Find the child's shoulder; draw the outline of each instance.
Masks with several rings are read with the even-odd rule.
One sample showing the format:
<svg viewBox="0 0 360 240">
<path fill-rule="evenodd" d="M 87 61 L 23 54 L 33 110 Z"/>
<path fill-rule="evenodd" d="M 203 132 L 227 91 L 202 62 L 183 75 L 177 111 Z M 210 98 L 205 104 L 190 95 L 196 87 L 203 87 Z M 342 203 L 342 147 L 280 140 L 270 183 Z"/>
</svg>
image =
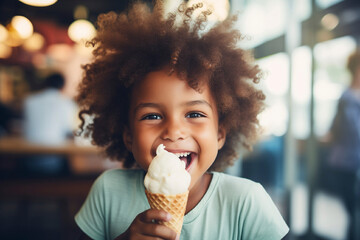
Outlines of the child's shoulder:
<svg viewBox="0 0 360 240">
<path fill-rule="evenodd" d="M 214 172 L 214 176 L 217 181 L 217 189 L 223 193 L 221 194 L 227 194 L 225 195 L 236 197 L 234 198 L 242 197 L 242 196 L 246 198 L 254 197 L 254 196 L 267 194 L 262 185 L 249 179 L 244 178 L 230 175 L 224 173 Z"/>
<path fill-rule="evenodd" d="M 256 187 L 260 184 L 249 179 L 244 178 L 227 174 L 225 173 L 217 172 L 213 172 L 214 176 L 219 179 L 219 184 L 223 186 L 223 187 L 236 188 L 240 187 L 244 189 L 250 189 L 254 187 Z"/>
<path fill-rule="evenodd" d="M 144 170 L 140 169 L 110 169 L 105 171 L 97 178 L 96 182 L 101 182 L 105 185 L 111 185 L 115 183 L 118 185 L 124 184 L 128 184 L 132 182 L 137 182 L 142 180 L 144 176 Z"/>
<path fill-rule="evenodd" d="M 102 176 L 108 177 L 121 176 L 133 176 L 142 175 L 144 172 L 144 170 L 140 169 L 127 169 L 115 168 L 113 169 L 109 169 L 104 171 L 101 175 Z"/>
</svg>

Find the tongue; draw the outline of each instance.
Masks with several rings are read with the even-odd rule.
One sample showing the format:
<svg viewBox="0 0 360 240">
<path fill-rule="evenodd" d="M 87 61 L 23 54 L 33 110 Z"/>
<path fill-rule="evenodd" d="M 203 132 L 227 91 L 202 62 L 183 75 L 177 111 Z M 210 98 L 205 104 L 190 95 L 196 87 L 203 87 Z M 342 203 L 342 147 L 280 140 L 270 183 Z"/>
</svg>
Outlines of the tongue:
<svg viewBox="0 0 360 240">
<path fill-rule="evenodd" d="M 187 162 L 187 157 L 180 157 L 180 160 L 184 162 L 185 162 L 185 166 L 187 167 L 188 161 Z"/>
</svg>

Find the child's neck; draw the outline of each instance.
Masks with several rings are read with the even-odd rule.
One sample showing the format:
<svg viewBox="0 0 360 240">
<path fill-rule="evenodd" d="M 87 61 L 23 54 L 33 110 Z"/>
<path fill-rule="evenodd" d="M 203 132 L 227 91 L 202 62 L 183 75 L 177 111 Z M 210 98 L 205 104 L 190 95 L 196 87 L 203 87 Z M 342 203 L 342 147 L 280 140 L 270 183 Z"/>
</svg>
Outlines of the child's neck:
<svg viewBox="0 0 360 240">
<path fill-rule="evenodd" d="M 212 174 L 208 173 L 205 173 L 194 187 L 190 190 L 187 204 L 185 214 L 186 214 L 192 210 L 200 201 L 205 194 L 210 184 L 212 178 Z"/>
</svg>

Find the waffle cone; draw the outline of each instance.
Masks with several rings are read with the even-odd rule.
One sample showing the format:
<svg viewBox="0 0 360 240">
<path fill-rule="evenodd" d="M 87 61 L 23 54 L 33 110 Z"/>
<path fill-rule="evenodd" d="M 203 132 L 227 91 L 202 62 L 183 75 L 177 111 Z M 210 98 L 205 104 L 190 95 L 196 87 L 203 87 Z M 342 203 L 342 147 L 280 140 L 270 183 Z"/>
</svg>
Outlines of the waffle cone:
<svg viewBox="0 0 360 240">
<path fill-rule="evenodd" d="M 171 214 L 172 218 L 169 222 L 160 222 L 168 227 L 169 227 L 179 234 L 180 234 L 183 222 L 183 218 L 185 213 L 188 196 L 189 191 L 181 194 L 172 195 L 158 194 L 149 192 L 145 190 L 146 195 L 151 208 L 154 209 L 163 210 Z"/>
</svg>

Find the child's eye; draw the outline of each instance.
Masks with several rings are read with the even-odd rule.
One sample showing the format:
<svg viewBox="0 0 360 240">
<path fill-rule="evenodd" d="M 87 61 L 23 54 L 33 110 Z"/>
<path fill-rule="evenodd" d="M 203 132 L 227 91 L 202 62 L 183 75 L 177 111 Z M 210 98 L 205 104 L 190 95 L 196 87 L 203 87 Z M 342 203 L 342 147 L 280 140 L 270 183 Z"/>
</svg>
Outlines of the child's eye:
<svg viewBox="0 0 360 240">
<path fill-rule="evenodd" d="M 159 120 L 163 118 L 159 115 L 157 114 L 148 114 L 141 118 L 141 120 Z"/>
<path fill-rule="evenodd" d="M 190 112 L 192 113 L 188 113 L 186 116 L 186 118 L 198 118 L 205 117 L 205 115 L 201 113 L 197 112 Z"/>
</svg>

